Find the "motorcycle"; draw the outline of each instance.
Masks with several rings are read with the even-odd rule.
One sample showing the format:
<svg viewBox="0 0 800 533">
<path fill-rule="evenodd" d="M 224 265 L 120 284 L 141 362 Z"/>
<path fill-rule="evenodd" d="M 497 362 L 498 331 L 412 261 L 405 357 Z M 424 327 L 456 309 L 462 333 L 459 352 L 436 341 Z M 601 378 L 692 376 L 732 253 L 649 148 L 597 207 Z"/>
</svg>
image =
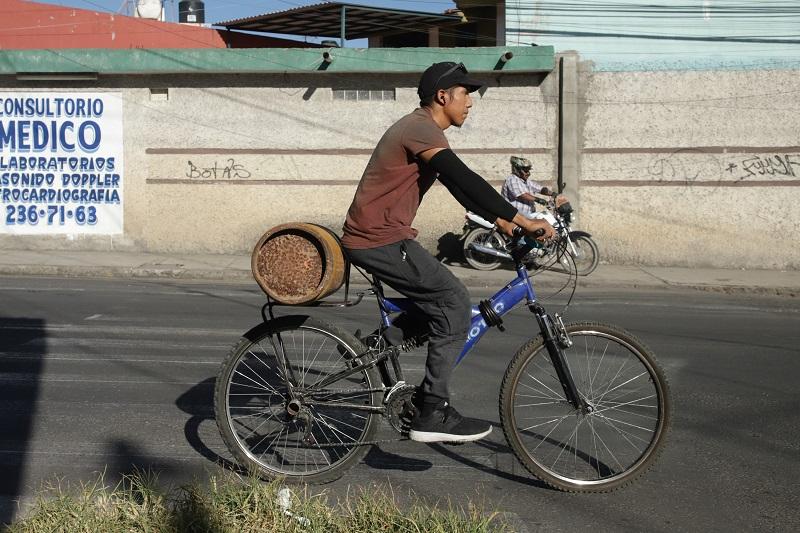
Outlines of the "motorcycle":
<svg viewBox="0 0 800 533">
<path fill-rule="evenodd" d="M 599 249 L 589 233 L 572 229 L 571 224 L 574 219 L 571 207 L 568 202 L 561 204 L 555 195 L 546 200 L 539 201 L 547 207 L 547 211 L 534 214 L 538 218 L 544 218 L 556 229 L 556 238 L 545 244 L 540 243 L 528 253 L 524 261 L 530 271 L 546 269 L 575 272 L 579 275 L 586 276 L 595 270 L 599 262 Z M 492 270 L 498 268 L 504 261 L 513 261 L 507 247 L 510 240 L 492 224 L 474 213 L 467 212 L 461 238 L 465 260 L 474 268 L 481 270 Z"/>
</svg>

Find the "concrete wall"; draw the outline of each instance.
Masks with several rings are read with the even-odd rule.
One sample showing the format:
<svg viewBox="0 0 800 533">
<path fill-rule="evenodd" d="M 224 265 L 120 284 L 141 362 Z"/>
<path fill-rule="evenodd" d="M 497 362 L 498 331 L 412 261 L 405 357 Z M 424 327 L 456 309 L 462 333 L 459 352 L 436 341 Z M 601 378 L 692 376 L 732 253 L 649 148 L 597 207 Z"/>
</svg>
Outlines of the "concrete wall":
<svg viewBox="0 0 800 533">
<path fill-rule="evenodd" d="M 0 91 L 111 91 L 124 99 L 124 235 L 0 236 L 0 247 L 52 249 L 123 249 L 162 252 L 247 253 L 261 234 L 273 225 L 295 220 L 318 222 L 338 231 L 372 149 L 387 127 L 416 106 L 416 75 L 265 74 L 101 77 L 100 81 L 54 86 L 26 86 L 4 77 Z M 565 176 L 569 192 L 579 207 L 577 226 L 594 234 L 605 262 L 636 264 L 796 269 L 800 264 L 800 138 L 800 94 L 796 90 L 797 71 L 593 72 L 591 64 L 568 60 L 565 90 Z M 557 171 L 558 75 L 504 74 L 490 79 L 463 129 L 446 132 L 454 148 L 472 167 L 499 187 L 508 171 L 508 156 L 521 153 L 534 161 L 534 177 L 545 181 Z M 429 193 L 415 221 L 423 244 L 434 251 L 443 235 L 461 230 L 464 210 L 437 184 Z M 333 89 L 395 90 L 396 101 L 345 101 L 333 99 Z M 168 99 L 150 89 L 168 87 Z"/>
<path fill-rule="evenodd" d="M 374 146 L 388 126 L 418 105 L 417 74 L 365 75 L 324 74 L 104 77 L 87 88 L 37 87 L 31 90 L 83 90 L 119 92 L 124 102 L 124 207 L 125 231 L 123 236 L 0 236 L 0 246 L 35 248 L 129 249 L 162 252 L 200 252 L 221 253 L 249 251 L 263 232 L 276 224 L 300 220 L 321 223 L 339 231 L 360 177 Z M 472 167 L 499 186 L 506 175 L 510 154 L 524 153 L 535 159 L 539 176 L 551 176 L 555 167 L 555 107 L 543 101 L 552 101 L 553 81 L 534 74 L 499 74 L 492 78 L 483 77 L 490 87 L 476 97 L 473 112 L 463 128 L 447 131 L 452 145 Z M 462 228 L 463 211 L 442 186 L 434 186 L 416 220 L 422 242 L 434 250 L 441 235 Z M 396 100 L 376 101 L 335 100 L 332 91 L 342 89 L 395 91 Z M 1 90 L 24 91 L 21 86 L 8 82 Z M 168 95 L 152 94 L 150 89 L 168 87 Z"/>
<path fill-rule="evenodd" d="M 581 63 L 579 110 L 581 155 L 580 166 L 581 226 L 597 235 L 603 257 L 616 263 L 753 268 L 798 268 L 800 264 L 800 142 L 799 94 L 796 89 L 797 71 L 739 71 L 592 73 Z"/>
</svg>

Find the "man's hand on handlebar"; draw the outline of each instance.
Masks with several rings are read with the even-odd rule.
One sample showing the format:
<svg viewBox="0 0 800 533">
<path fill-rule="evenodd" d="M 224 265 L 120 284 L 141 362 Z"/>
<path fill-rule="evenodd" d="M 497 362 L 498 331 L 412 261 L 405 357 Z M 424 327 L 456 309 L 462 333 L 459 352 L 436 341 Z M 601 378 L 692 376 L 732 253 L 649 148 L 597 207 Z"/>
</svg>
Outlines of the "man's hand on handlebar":
<svg viewBox="0 0 800 533">
<path fill-rule="evenodd" d="M 525 230 L 528 235 L 541 242 L 545 242 L 555 238 L 556 235 L 555 230 L 550 223 L 543 219 L 529 219 L 518 214 L 513 221 Z M 522 220 L 518 222 L 516 218 L 521 218 Z M 544 230 L 543 234 L 538 230 Z"/>
<path fill-rule="evenodd" d="M 510 222 L 498 217 L 495 222 L 495 224 L 500 231 L 504 234 L 510 237 L 513 237 L 513 233 L 517 225 L 512 222 Z"/>
<path fill-rule="evenodd" d="M 530 236 L 541 242 L 549 240 L 555 237 L 555 230 L 546 220 L 540 219 L 529 219 L 523 215 L 517 214 L 511 222 L 498 218 L 495 223 L 500 230 L 505 234 L 513 237 L 515 228 L 520 227 Z M 537 234 L 538 229 L 544 231 L 542 235 Z"/>
</svg>

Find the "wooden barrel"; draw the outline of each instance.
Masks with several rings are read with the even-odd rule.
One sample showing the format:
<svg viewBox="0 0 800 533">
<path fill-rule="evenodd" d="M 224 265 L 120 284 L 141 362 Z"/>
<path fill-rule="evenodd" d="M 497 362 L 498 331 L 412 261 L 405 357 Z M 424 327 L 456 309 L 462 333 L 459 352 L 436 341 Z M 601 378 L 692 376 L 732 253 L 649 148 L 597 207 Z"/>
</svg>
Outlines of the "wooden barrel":
<svg viewBox="0 0 800 533">
<path fill-rule="evenodd" d="M 344 282 L 346 263 L 343 252 L 337 236 L 330 229 L 314 224 L 297 222 L 284 224 L 271 228 L 259 239 L 252 253 L 251 266 L 254 277 L 261 289 L 269 296 L 280 303 L 298 305 L 312 302 L 323 298 L 337 291 Z"/>
</svg>

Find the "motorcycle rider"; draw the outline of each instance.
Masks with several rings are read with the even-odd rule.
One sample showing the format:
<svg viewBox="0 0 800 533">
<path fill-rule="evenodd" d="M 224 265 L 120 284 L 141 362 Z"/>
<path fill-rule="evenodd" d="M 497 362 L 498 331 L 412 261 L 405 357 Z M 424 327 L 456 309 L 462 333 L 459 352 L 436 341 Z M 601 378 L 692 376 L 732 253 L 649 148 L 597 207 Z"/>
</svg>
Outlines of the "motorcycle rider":
<svg viewBox="0 0 800 533">
<path fill-rule="evenodd" d="M 502 196 L 510 202 L 517 209 L 519 213 L 529 218 L 537 218 L 535 203 L 547 203 L 534 195 L 539 194 L 548 196 L 553 193 L 546 186 L 542 186 L 539 182 L 530 179 L 532 165 L 529 159 L 519 156 L 511 156 L 510 160 L 512 173 L 506 180 L 501 191 Z M 567 202 L 566 197 L 559 195 L 556 200 L 557 207 Z"/>
</svg>

